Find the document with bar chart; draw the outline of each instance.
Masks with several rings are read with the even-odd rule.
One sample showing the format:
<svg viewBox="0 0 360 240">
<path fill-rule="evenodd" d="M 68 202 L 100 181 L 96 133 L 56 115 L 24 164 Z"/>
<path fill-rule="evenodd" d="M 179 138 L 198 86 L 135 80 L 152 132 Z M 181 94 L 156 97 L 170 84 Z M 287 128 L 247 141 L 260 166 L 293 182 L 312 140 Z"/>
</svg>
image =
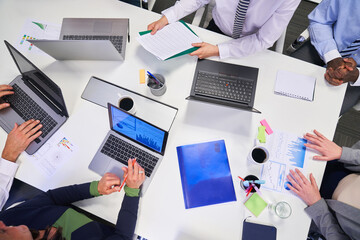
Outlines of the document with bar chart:
<svg viewBox="0 0 360 240">
<path fill-rule="evenodd" d="M 294 194 L 288 189 L 287 184 L 289 183 L 286 177 L 289 173 L 290 170 L 294 170 L 296 168 L 303 172 L 306 161 L 309 157 L 307 156 L 308 152 L 303 144 L 307 143 L 307 140 L 294 134 L 289 133 L 276 130 L 275 132 L 267 137 L 266 147 L 268 148 L 270 155 L 269 162 L 262 167 L 261 172 L 261 178 L 267 182 L 261 187 L 268 189 L 279 192 Z"/>
</svg>

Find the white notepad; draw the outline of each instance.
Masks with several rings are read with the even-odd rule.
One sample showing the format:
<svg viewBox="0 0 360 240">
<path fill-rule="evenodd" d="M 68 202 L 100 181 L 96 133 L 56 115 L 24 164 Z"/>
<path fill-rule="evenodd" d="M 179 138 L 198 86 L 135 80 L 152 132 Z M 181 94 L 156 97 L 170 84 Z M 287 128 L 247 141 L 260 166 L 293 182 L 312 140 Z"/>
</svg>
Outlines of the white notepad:
<svg viewBox="0 0 360 240">
<path fill-rule="evenodd" d="M 276 80 L 274 92 L 277 94 L 284 95 L 290 97 L 301 99 L 309 101 L 313 101 L 316 78 L 314 77 L 304 75 L 286 71 L 284 70 L 279 70 L 277 74 L 277 78 Z"/>
</svg>

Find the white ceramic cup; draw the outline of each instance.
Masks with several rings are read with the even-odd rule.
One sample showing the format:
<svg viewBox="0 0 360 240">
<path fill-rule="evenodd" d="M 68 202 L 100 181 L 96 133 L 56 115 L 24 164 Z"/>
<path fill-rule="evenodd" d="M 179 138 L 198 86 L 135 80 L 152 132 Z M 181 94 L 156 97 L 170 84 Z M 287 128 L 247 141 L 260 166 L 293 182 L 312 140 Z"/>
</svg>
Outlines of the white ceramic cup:
<svg viewBox="0 0 360 240">
<path fill-rule="evenodd" d="M 133 98 L 129 96 L 123 96 L 119 95 L 118 106 L 121 109 L 128 112 L 129 113 L 134 115 L 136 112 L 135 102 Z"/>
<path fill-rule="evenodd" d="M 258 165 L 262 165 L 268 162 L 270 156 L 269 153 L 268 149 L 264 146 L 260 145 L 255 145 L 251 150 L 248 156 L 249 161 L 253 163 Z"/>
</svg>

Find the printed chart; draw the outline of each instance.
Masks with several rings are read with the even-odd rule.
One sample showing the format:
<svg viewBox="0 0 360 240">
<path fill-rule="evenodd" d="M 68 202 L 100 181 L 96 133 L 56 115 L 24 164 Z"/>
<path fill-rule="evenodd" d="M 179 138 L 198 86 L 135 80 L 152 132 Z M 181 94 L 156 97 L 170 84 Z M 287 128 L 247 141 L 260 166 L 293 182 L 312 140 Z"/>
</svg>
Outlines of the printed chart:
<svg viewBox="0 0 360 240">
<path fill-rule="evenodd" d="M 304 145 L 308 141 L 305 139 L 297 136 L 293 134 L 288 133 L 279 131 L 274 131 L 274 133 L 268 136 L 266 146 L 268 148 L 270 155 L 269 162 L 262 167 L 261 174 L 261 179 L 265 180 L 266 182 L 263 187 L 274 191 L 286 193 L 292 193 L 287 186 L 288 182 L 286 177 L 290 170 L 297 168 L 301 171 L 303 171 L 305 163 L 305 159 L 307 159 L 307 153 L 306 148 Z"/>
<path fill-rule="evenodd" d="M 39 39 L 43 39 L 54 40 L 59 39 L 60 33 L 61 25 L 59 25 L 51 23 L 47 23 L 43 21 L 33 20 L 28 19 L 25 23 L 21 32 L 20 38 L 16 46 L 18 50 L 24 53 L 27 52 L 31 52 L 44 53 L 29 42 L 26 40 Z"/>
</svg>

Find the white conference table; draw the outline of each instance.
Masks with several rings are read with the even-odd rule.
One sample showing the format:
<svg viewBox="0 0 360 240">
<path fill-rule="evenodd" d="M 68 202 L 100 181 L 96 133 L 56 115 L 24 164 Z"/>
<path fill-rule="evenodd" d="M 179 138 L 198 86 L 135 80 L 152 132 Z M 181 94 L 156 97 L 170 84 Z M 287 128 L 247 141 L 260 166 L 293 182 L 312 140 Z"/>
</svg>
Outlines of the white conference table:
<svg viewBox="0 0 360 240">
<path fill-rule="evenodd" d="M 263 113 L 258 114 L 226 107 L 184 100 L 189 95 L 197 59 L 188 55 L 162 62 L 142 48 L 135 39 L 138 32 L 146 29 L 147 24 L 158 19 L 160 15 L 113 0 L 64 0 L 60 1 L 42 0 L 24 1 L 0 0 L 0 41 L 6 40 L 15 45 L 21 37 L 20 32 L 26 19 L 36 19 L 60 24 L 63 17 L 99 17 L 130 18 L 131 41 L 127 46 L 125 62 L 89 61 L 55 61 L 49 56 L 28 53 L 25 55 L 62 88 L 70 117 L 60 130 L 79 147 L 77 153 L 50 177 L 45 176 L 23 153 L 19 158 L 20 167 L 15 177 L 42 190 L 99 179 L 100 176 L 89 170 L 88 166 L 109 128 L 107 110 L 85 100 L 80 97 L 90 77 L 95 76 L 140 93 L 178 108 L 178 113 L 169 135 L 168 143 L 164 158 L 149 188 L 140 202 L 137 225 L 135 232 L 151 240 L 174 239 L 241 239 L 243 219 L 252 214 L 242 205 L 245 198 L 237 177 L 251 174 L 260 175 L 260 168 L 254 165 L 249 165 L 246 159 L 249 151 L 254 144 L 260 119 L 266 119 L 272 128 L 300 135 L 316 129 L 332 140 L 346 86 L 333 87 L 326 83 L 323 77 L 324 69 L 268 50 L 245 58 L 223 60 L 227 62 L 259 68 L 255 107 Z M 237 201 L 186 210 L 184 204 L 176 150 L 177 146 L 221 139 L 225 141 L 236 193 Z M 279 240 L 290 239 L 306 240 L 310 219 L 303 210 L 306 205 L 297 197 L 263 190 L 266 199 L 270 202 L 285 200 L 292 206 L 293 213 L 287 220 L 281 220 L 266 210 L 255 220 L 276 226 Z M 314 101 L 310 102 L 277 95 L 273 92 L 276 75 L 279 68 L 298 73 L 317 77 Z M 82 208 L 115 224 L 123 196 L 122 192 L 83 201 L 76 204 Z M 167 92 L 161 97 L 153 97 L 145 84 L 139 84 L 139 69 L 144 69 L 165 75 L 167 83 Z M 7 84 L 19 73 L 4 44 L 0 42 L 0 84 Z M 196 27 L 192 27 L 202 40 L 215 44 L 227 40 L 227 37 Z M 326 163 L 308 159 L 306 163 L 308 172 L 312 172 L 320 185 Z M 0 130 L 0 148 L 3 148 L 6 138 L 6 131 Z"/>
</svg>

